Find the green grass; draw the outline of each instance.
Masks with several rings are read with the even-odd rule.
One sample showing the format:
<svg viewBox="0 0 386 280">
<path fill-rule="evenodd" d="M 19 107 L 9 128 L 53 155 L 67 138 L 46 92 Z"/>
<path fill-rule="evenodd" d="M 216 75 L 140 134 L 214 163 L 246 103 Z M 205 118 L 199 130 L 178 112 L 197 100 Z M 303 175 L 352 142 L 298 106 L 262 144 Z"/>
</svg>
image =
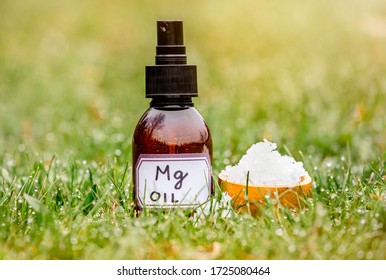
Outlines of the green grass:
<svg viewBox="0 0 386 280">
<path fill-rule="evenodd" d="M 67 1 L 60 3 L 45 0 L 17 2 L 5 0 L 0 5 L 0 259 L 386 259 L 386 186 L 385 182 L 386 142 L 386 4 L 382 0 L 360 1 L 294 1 L 279 4 L 272 1 L 190 1 L 188 8 L 185 1 L 135 1 Z M 260 217 L 233 213 L 224 218 L 219 211 L 211 211 L 204 218 L 188 217 L 183 212 L 145 213 L 136 218 L 133 209 L 131 167 L 131 137 L 137 121 L 150 102 L 144 98 L 144 66 L 154 64 L 156 36 L 155 21 L 167 18 L 183 18 L 189 63 L 198 65 L 199 95 L 194 104 L 205 118 L 211 130 L 214 144 L 214 178 L 227 165 L 236 163 L 249 146 L 265 138 L 277 143 L 282 153 L 290 153 L 298 160 L 302 160 L 314 181 L 313 196 L 305 200 L 305 206 L 296 211 L 268 206 Z M 222 197 L 217 184 L 214 202 Z"/>
</svg>

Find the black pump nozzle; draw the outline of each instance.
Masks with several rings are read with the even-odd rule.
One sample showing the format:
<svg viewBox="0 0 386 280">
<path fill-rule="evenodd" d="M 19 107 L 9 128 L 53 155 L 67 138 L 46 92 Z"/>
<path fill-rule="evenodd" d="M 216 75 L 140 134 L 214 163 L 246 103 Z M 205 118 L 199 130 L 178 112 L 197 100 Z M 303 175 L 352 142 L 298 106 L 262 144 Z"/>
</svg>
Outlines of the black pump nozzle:
<svg viewBox="0 0 386 280">
<path fill-rule="evenodd" d="M 171 21 L 157 21 L 157 35 L 156 60 L 156 65 L 150 66 L 146 66 L 146 97 L 151 98 L 189 98 L 198 96 L 197 83 L 197 71 L 195 65 L 187 65 L 186 50 L 183 40 L 183 22 L 180 20 L 173 20 Z"/>
<path fill-rule="evenodd" d="M 183 41 L 183 22 L 180 20 L 174 20 L 172 21 L 157 21 L 157 41 L 158 43 L 156 49 L 156 65 L 169 64 L 187 64 L 186 52 L 186 48 Z"/>
<path fill-rule="evenodd" d="M 184 44 L 183 39 L 183 22 L 179 20 L 174 20 L 172 21 L 157 21 L 157 33 L 158 45 L 182 45 Z"/>
</svg>

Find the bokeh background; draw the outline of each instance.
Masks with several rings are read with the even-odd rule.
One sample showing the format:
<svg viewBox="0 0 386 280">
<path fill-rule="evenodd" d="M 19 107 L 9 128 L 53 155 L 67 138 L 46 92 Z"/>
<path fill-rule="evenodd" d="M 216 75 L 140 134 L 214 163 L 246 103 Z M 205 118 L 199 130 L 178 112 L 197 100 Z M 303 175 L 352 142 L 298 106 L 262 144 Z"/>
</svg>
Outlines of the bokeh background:
<svg viewBox="0 0 386 280">
<path fill-rule="evenodd" d="M 386 60 L 386 0 L 271 1 L 267 0 L 209 1 L 57 0 L 0 0 L 0 258 L 34 259 L 64 259 L 105 258 L 131 259 L 208 258 L 385 259 L 385 216 Z M 199 98 L 193 100 L 211 129 L 214 147 L 214 177 L 226 166 L 237 162 L 249 146 L 266 138 L 278 144 L 279 150 L 303 161 L 314 181 L 313 198 L 306 199 L 307 208 L 298 212 L 281 209 L 281 216 L 268 209 L 262 219 L 240 215 L 224 220 L 215 211 L 200 226 L 177 212 L 166 215 L 144 215 L 136 219 L 132 202 L 131 163 L 131 139 L 137 121 L 150 104 L 145 97 L 145 65 L 154 65 L 156 38 L 156 21 L 161 19 L 180 19 L 184 21 L 184 34 L 189 63 L 198 65 Z"/>
<path fill-rule="evenodd" d="M 149 100 L 144 99 L 144 66 L 154 64 L 156 37 L 156 19 L 183 19 L 189 63 L 198 65 L 199 97 L 194 103 L 212 129 L 216 159 L 228 163 L 229 154 L 241 154 L 252 144 L 266 138 L 288 146 L 291 150 L 326 156 L 339 154 L 349 146 L 353 155 L 362 160 L 374 158 L 385 151 L 386 39 L 386 4 L 382 1 L 286 1 L 282 2 L 264 1 L 107 1 L 57 1 L 39 0 L 22 2 L 2 0 L 0 6 L 0 146 L 4 153 L 20 150 L 41 151 L 101 160 L 107 155 L 129 158 L 132 132 L 138 119 L 148 106 Z"/>
</svg>

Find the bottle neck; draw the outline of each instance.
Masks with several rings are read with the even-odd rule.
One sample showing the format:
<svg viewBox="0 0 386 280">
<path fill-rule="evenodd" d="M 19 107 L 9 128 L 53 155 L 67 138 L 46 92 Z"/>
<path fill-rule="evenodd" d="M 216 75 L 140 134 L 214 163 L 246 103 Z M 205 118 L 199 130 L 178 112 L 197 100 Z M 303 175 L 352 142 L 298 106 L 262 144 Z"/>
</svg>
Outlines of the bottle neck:
<svg viewBox="0 0 386 280">
<path fill-rule="evenodd" d="M 192 107 L 195 105 L 194 104 L 191 97 L 167 97 L 164 96 L 160 97 L 153 97 L 151 102 L 150 103 L 150 107 Z"/>
</svg>

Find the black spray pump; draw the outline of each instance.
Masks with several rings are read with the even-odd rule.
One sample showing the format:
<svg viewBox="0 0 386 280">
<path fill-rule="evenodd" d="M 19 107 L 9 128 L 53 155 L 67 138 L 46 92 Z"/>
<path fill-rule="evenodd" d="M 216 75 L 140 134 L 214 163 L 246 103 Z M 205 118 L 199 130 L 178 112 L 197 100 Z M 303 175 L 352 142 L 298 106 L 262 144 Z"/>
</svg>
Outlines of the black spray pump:
<svg viewBox="0 0 386 280">
<path fill-rule="evenodd" d="M 183 40 L 183 22 L 179 20 L 173 21 L 157 21 L 157 38 L 158 44 L 156 48 L 156 65 L 152 66 L 146 66 L 146 97 L 151 98 L 164 97 L 168 98 L 189 97 L 198 97 L 197 84 L 197 71 L 195 65 L 187 65 L 186 50 Z"/>
<path fill-rule="evenodd" d="M 182 21 L 157 21 L 157 39 L 158 43 L 156 49 L 156 65 L 169 64 L 187 64 L 186 53 L 186 47 L 184 46 L 183 33 L 183 25 Z"/>
</svg>

